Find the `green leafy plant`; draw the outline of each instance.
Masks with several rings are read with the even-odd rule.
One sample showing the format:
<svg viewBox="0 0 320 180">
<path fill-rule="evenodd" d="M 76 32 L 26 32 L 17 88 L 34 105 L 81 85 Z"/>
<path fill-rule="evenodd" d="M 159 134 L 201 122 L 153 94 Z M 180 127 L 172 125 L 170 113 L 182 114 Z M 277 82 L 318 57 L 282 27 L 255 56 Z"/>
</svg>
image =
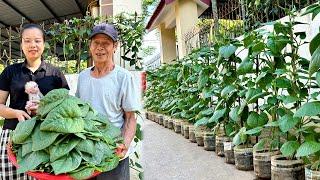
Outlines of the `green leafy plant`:
<svg viewBox="0 0 320 180">
<path fill-rule="evenodd" d="M 129 61 L 130 66 L 134 65 L 136 69 L 140 69 L 142 68 L 141 57 L 139 57 L 139 51 L 141 50 L 142 42 L 142 36 L 144 35 L 145 31 L 144 19 L 143 16 L 136 14 L 138 13 L 132 14 L 122 13 L 114 17 L 113 21 L 116 25 L 118 29 L 120 36 L 120 40 L 122 51 L 121 58 L 126 61 Z"/>
<path fill-rule="evenodd" d="M 31 170 L 52 173 L 56 175 L 66 173 L 76 179 L 84 179 L 92 175 L 94 171 L 109 171 L 115 168 L 118 164 L 119 158 L 114 151 L 118 143 L 122 143 L 121 133 L 120 129 L 113 126 L 106 117 L 98 113 L 88 104 L 75 97 L 68 95 L 68 90 L 62 89 L 57 89 L 49 92 L 40 102 L 39 111 L 38 115 L 29 120 L 23 122 L 19 122 L 12 134 L 12 142 L 19 166 L 18 172 L 22 173 Z"/>
</svg>

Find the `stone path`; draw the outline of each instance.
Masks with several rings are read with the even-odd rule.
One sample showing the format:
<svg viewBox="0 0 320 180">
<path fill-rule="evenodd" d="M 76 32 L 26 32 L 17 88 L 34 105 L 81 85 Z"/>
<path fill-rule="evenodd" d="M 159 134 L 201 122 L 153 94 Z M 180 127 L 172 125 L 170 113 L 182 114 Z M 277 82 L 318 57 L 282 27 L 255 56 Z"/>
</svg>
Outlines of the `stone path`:
<svg viewBox="0 0 320 180">
<path fill-rule="evenodd" d="M 145 172 L 144 174 L 145 180 L 250 180 L 255 179 L 254 171 L 249 171 L 249 172 L 237 170 L 234 165 L 227 164 L 224 162 L 224 158 L 219 157 L 212 151 L 207 151 L 186 139 L 182 136 L 151 121 L 145 120 L 143 129 L 144 137 L 142 144 L 142 151 L 141 153 L 142 157 L 141 161 Z"/>
</svg>

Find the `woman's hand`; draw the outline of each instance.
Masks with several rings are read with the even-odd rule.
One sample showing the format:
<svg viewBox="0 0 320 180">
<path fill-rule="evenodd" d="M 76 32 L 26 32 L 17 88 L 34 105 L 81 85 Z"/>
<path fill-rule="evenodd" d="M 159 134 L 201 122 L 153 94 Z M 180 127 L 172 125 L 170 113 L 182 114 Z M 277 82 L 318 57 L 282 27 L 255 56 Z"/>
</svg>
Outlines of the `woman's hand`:
<svg viewBox="0 0 320 180">
<path fill-rule="evenodd" d="M 15 117 L 19 120 L 17 121 L 25 121 L 26 119 L 30 119 L 31 118 L 25 111 L 19 110 L 14 110 Z"/>
<path fill-rule="evenodd" d="M 37 110 L 39 106 L 39 100 L 31 100 L 27 101 L 25 108 L 27 111 L 29 115 L 35 115 L 37 114 Z"/>
</svg>

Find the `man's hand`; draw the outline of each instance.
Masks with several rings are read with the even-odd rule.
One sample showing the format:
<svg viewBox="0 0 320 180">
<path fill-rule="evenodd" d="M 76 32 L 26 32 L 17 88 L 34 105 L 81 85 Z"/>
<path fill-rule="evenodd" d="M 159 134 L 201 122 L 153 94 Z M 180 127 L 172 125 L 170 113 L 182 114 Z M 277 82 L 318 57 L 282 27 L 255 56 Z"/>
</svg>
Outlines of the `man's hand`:
<svg viewBox="0 0 320 180">
<path fill-rule="evenodd" d="M 26 119 L 30 119 L 31 117 L 25 112 L 21 110 L 14 110 L 14 114 L 15 116 L 18 120 L 19 121 L 25 121 Z"/>
<path fill-rule="evenodd" d="M 126 144 L 118 144 L 117 148 L 115 150 L 116 155 L 121 159 L 125 156 L 128 150 L 128 148 L 124 145 Z"/>
<path fill-rule="evenodd" d="M 39 102 L 41 101 L 37 100 L 30 100 L 28 101 L 27 102 L 25 108 L 27 110 L 28 114 L 32 115 L 36 115 L 37 114 L 37 110 L 39 106 Z"/>
</svg>

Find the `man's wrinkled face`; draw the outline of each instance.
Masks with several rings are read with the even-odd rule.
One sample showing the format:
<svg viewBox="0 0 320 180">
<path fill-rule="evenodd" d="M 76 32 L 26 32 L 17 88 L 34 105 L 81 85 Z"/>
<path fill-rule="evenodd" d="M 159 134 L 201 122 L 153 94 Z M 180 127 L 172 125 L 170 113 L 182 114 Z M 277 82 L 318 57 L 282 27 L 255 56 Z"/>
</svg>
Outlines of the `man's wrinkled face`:
<svg viewBox="0 0 320 180">
<path fill-rule="evenodd" d="M 92 38 L 90 44 L 90 50 L 93 60 L 93 61 L 97 62 L 112 61 L 113 55 L 117 47 L 117 42 L 114 42 L 109 36 L 102 34 L 98 34 L 93 37 Z"/>
</svg>

